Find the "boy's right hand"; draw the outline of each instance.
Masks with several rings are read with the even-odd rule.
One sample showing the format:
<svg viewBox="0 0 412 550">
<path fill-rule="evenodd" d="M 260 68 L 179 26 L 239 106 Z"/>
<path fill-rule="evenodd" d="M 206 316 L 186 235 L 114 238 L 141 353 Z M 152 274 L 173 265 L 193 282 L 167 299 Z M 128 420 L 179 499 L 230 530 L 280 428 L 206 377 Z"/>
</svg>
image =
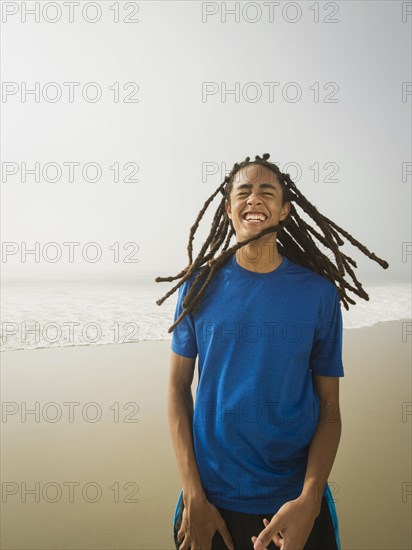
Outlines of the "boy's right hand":
<svg viewBox="0 0 412 550">
<path fill-rule="evenodd" d="M 178 550 L 211 550 L 212 540 L 217 530 L 220 533 L 226 545 L 230 550 L 234 550 L 233 542 L 224 520 L 216 507 L 207 500 L 203 499 L 194 499 L 184 506 L 181 526 L 177 534 L 178 543 L 182 543 Z"/>
</svg>

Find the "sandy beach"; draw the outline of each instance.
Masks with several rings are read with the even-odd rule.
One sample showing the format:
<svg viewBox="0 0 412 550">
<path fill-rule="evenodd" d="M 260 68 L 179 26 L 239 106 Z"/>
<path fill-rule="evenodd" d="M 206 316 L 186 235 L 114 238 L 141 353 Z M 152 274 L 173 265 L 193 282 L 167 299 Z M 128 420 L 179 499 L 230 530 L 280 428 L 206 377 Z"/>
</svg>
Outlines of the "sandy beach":
<svg viewBox="0 0 412 550">
<path fill-rule="evenodd" d="M 169 365 L 170 341 L 146 341 L 133 344 L 70 347 L 6 352 L 1 354 L 1 390 L 2 406 L 1 443 L 2 482 L 1 547 L 5 549 L 173 549 L 172 520 L 180 485 L 167 425 L 166 398 Z M 411 436 L 412 416 L 411 393 L 411 320 L 381 323 L 361 329 L 344 330 L 343 362 L 346 376 L 341 381 L 342 436 L 337 458 L 329 479 L 339 516 L 342 550 L 407 550 L 411 548 Z"/>
</svg>

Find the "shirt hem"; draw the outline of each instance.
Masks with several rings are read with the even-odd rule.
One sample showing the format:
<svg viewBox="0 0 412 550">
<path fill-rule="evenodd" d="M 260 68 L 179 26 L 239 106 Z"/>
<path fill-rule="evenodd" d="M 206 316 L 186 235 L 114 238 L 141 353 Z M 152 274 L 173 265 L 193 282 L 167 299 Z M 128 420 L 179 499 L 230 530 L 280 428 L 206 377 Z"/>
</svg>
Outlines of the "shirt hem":
<svg viewBox="0 0 412 550">
<path fill-rule="evenodd" d="M 274 515 L 287 500 L 272 501 L 273 499 L 258 502 L 258 501 L 247 503 L 242 503 L 230 501 L 223 499 L 207 498 L 215 506 L 230 511 L 247 514 Z"/>
<path fill-rule="evenodd" d="M 172 344 L 171 347 L 172 351 L 180 355 L 194 359 L 197 357 L 197 352 L 189 351 L 188 351 L 182 347 L 175 345 L 177 344 Z"/>
<path fill-rule="evenodd" d="M 213 495 L 208 496 L 208 500 L 216 507 L 235 512 L 248 514 L 267 515 L 274 515 L 285 503 L 298 497 L 300 493 L 299 493 L 294 496 L 282 497 L 276 499 L 272 498 L 264 499 L 262 498 L 254 501 L 252 500 L 248 502 L 231 501 L 224 498 L 222 499 Z M 322 496 L 328 496 L 328 484 L 326 484 Z"/>
</svg>

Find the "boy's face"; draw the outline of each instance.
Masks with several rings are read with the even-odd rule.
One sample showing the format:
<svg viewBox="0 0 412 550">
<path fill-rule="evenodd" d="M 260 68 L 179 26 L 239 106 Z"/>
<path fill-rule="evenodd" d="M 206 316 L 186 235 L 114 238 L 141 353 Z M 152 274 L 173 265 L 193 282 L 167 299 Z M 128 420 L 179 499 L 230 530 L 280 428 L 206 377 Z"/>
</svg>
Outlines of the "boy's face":
<svg viewBox="0 0 412 550">
<path fill-rule="evenodd" d="M 286 202 L 282 207 L 283 193 L 282 188 L 274 172 L 265 166 L 255 164 L 246 166 L 237 172 L 234 177 L 233 186 L 230 196 L 230 203 L 226 201 L 225 206 L 227 214 L 232 222 L 238 242 L 251 237 L 266 228 L 275 225 L 286 218 L 290 210 L 290 203 Z M 262 238 L 270 237 L 269 233 Z"/>
</svg>

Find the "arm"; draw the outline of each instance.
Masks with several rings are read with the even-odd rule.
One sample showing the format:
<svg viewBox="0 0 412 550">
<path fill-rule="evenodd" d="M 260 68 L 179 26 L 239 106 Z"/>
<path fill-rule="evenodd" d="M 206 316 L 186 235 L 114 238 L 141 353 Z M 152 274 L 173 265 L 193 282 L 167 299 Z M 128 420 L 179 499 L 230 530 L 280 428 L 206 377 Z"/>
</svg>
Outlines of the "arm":
<svg viewBox="0 0 412 550">
<path fill-rule="evenodd" d="M 192 428 L 193 410 L 193 400 L 191 390 L 195 364 L 195 359 L 182 356 L 172 351 L 170 362 L 170 370 L 168 394 L 168 411 L 169 429 L 181 479 L 183 486 L 183 492 L 186 498 L 195 497 L 203 497 L 203 490 L 194 454 Z"/>
<path fill-rule="evenodd" d="M 341 433 L 341 421 L 339 405 L 339 377 L 317 376 L 313 375 L 314 381 L 320 401 L 320 413 L 317 428 L 310 444 L 306 472 L 303 489 L 300 496 L 296 499 L 285 503 L 273 517 L 270 523 L 265 519 L 264 523 L 265 527 L 257 537 L 252 537 L 255 550 L 261 550 L 272 540 L 283 550 L 302 550 L 309 536 L 316 518 L 319 515 L 323 491 L 337 452 Z M 281 537 L 277 534 L 281 531 Z"/>
<path fill-rule="evenodd" d="M 178 540 L 182 543 L 181 550 L 206 550 L 211 548 L 211 542 L 215 532 L 219 531 L 228 547 L 233 549 L 233 543 L 224 521 L 216 507 L 211 504 L 206 498 L 201 481 L 194 452 L 192 426 L 193 416 L 193 400 L 191 390 L 195 363 L 195 359 L 182 356 L 171 351 L 170 372 L 168 395 L 168 410 L 169 428 L 183 487 L 183 494 L 184 508 L 181 527 L 178 533 Z"/>
<path fill-rule="evenodd" d="M 309 449 L 308 461 L 304 483 L 304 485 L 301 496 L 311 504 L 316 512 L 316 516 L 319 514 L 322 495 L 335 458 L 339 444 L 341 433 L 341 419 L 339 403 L 339 377 L 318 376 L 314 376 L 314 381 L 320 401 L 320 415 L 318 425 Z"/>
</svg>

